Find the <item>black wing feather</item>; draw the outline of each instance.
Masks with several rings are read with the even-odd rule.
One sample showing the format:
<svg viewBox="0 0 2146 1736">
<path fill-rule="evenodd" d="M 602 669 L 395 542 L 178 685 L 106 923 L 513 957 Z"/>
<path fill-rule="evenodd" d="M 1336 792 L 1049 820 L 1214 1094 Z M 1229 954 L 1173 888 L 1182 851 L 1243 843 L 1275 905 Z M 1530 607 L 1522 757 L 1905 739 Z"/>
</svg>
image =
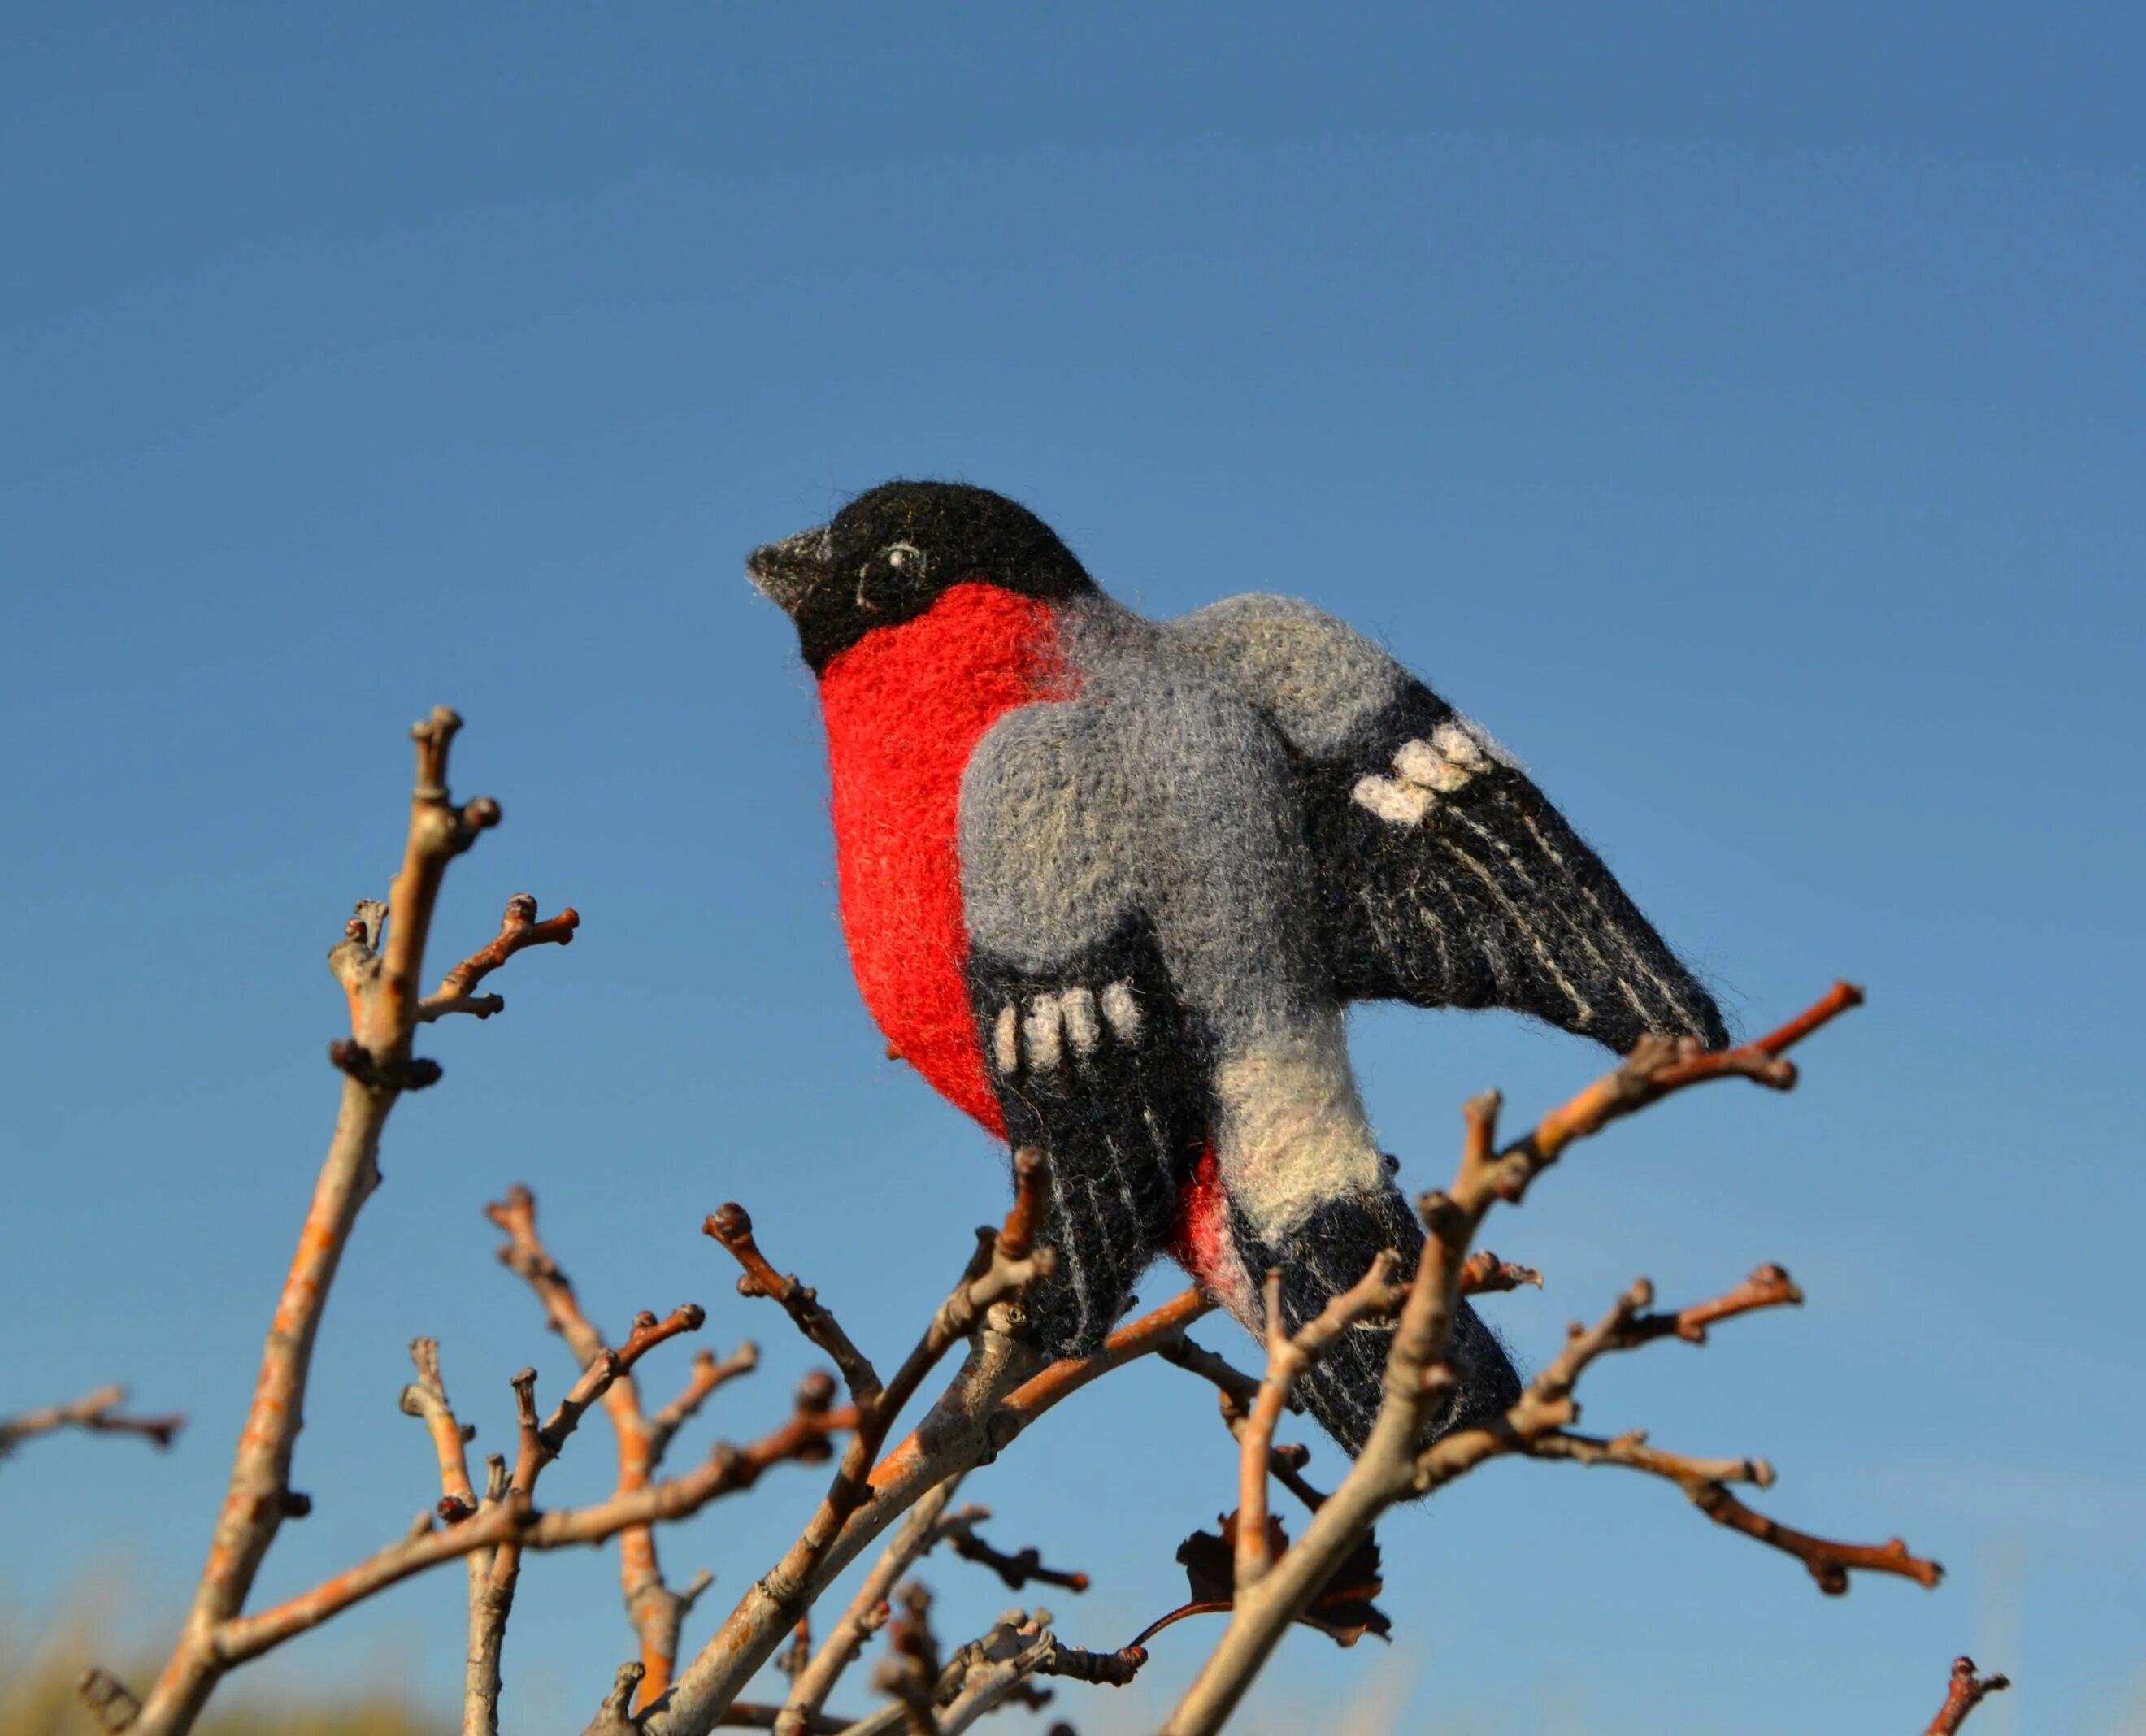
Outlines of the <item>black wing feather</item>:
<svg viewBox="0 0 2146 1736">
<path fill-rule="evenodd" d="M 1337 986 L 1346 999 L 1398 999 L 1424 1006 L 1503 1007 L 1533 1015 L 1623 1052 L 1645 1031 L 1695 1035 L 1712 1047 L 1729 1040 L 1717 1005 L 1674 955 L 1595 854 L 1528 778 L 1421 683 L 1413 681 L 1338 754 L 1302 762 L 1306 822 L 1320 875 Z M 1468 774 L 1455 788 L 1410 785 L 1399 757 L 1410 742 L 1429 746 L 1444 728 L 1466 731 L 1447 762 Z M 1393 786 L 1424 799 L 1420 818 L 1400 821 L 1377 811 L 1379 791 Z"/>
<path fill-rule="evenodd" d="M 1046 1156 L 1046 1202 L 1038 1240 L 1056 1250 L 1056 1271 L 1027 1298 L 1028 1316 L 1052 1355 L 1085 1354 L 1099 1346 L 1126 1306 L 1140 1275 L 1169 1240 L 1176 1221 L 1180 1191 L 1198 1161 L 1211 1112 L 1209 1045 L 1175 994 L 1152 931 L 1143 920 L 1129 923 L 1109 941 L 1040 971 L 979 951 L 969 961 L 971 1003 L 1012 1145 L 1036 1147 Z M 1038 1050 L 1027 1020 L 1048 996 L 1060 1002 L 1055 1042 Z M 1103 998 L 1114 986 L 1123 990 L 1135 1016 L 1112 1019 Z M 1081 1020 L 1066 1017 L 1063 998 L 1069 992 L 1089 997 Z M 1009 1007 L 1015 1010 L 1015 1034 L 1010 1050 L 1000 1025 Z"/>
</svg>

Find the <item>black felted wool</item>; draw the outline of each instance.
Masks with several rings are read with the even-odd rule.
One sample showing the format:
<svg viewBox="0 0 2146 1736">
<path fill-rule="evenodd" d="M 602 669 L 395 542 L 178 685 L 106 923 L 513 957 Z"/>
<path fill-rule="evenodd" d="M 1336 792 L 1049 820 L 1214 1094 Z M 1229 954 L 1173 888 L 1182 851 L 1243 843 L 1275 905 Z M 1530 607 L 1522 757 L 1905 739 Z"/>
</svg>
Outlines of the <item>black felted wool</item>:
<svg viewBox="0 0 2146 1736">
<path fill-rule="evenodd" d="M 1375 1194 L 1347 1195 L 1322 1204 L 1275 1245 L 1265 1244 L 1240 1220 L 1232 1223 L 1240 1258 L 1247 1271 L 1282 1270 L 1282 1314 L 1287 1329 L 1295 1332 L 1318 1314 L 1333 1296 L 1360 1280 L 1379 1253 L 1390 1249 L 1401 1255 L 1403 1277 L 1413 1277 L 1425 1237 L 1415 1212 L 1390 1185 Z M 1334 1340 L 1300 1383 L 1299 1392 L 1321 1426 L 1353 1455 L 1363 1447 L 1383 1395 L 1382 1374 L 1395 1332 L 1390 1324 L 1358 1326 Z M 1447 1352 L 1459 1379 L 1451 1399 L 1434 1423 L 1434 1434 L 1485 1424 L 1519 1399 L 1521 1383 L 1501 1344 L 1470 1304 L 1462 1300 L 1454 1319 Z"/>
<path fill-rule="evenodd" d="M 1369 641 L 1303 602 L 1267 596 L 1236 596 L 1174 621 L 1150 621 L 1108 599 L 1041 521 L 1003 497 L 956 484 L 892 482 L 861 496 L 829 523 L 754 552 L 748 572 L 795 620 L 827 718 L 843 918 L 861 989 L 893 1047 L 993 1132 L 1047 1154 L 1046 1235 L 1060 1261 L 1029 1310 L 1046 1347 L 1068 1354 L 1099 1344 L 1155 1255 L 1172 1251 L 1248 1326 L 1261 1327 L 1260 1278 L 1278 1265 L 1289 1324 L 1300 1324 L 1390 1246 L 1413 1268 L 1422 1232 L 1388 1177 L 1349 1065 L 1343 1015 L 1352 1000 L 1517 1010 L 1621 1050 L 1649 1030 L 1726 1040 L 1719 1011 L 1587 847 L 1503 749 Z M 1313 1414 L 1353 1452 L 1377 1409 L 1387 1332 L 1351 1332 L 1306 1381 Z M 1452 1349 L 1462 1388 L 1440 1426 L 1475 1420 L 1512 1401 L 1517 1379 L 1493 1334 L 1464 1309 Z"/>
</svg>

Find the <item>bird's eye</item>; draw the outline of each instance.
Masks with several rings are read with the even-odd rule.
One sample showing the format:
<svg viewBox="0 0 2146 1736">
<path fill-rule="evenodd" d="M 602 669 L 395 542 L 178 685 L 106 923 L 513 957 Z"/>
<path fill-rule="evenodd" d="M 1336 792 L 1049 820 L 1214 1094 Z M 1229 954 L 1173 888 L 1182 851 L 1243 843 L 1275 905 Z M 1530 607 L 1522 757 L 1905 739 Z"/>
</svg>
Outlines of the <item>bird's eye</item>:
<svg viewBox="0 0 2146 1736">
<path fill-rule="evenodd" d="M 921 551 L 913 544 L 901 541 L 889 546 L 884 551 L 888 565 L 896 571 L 923 577 L 927 564 L 926 557 Z"/>
</svg>

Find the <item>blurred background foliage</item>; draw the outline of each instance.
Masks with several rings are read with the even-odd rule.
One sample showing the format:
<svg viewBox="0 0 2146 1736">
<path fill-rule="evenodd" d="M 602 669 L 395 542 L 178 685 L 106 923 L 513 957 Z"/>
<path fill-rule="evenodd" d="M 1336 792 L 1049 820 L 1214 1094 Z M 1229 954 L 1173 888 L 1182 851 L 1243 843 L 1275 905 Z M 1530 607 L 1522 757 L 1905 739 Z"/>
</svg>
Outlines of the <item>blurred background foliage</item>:
<svg viewBox="0 0 2146 1736">
<path fill-rule="evenodd" d="M 91 1659 L 102 1657 L 102 1636 L 109 1636 L 108 1600 L 94 1594 L 72 1600 L 42 1630 L 30 1630 L 17 1617 L 12 1625 L 0 1625 L 0 1736 L 82 1736 L 94 1728 L 75 1692 L 76 1681 Z M 242 1683 L 234 1684 L 197 1726 L 197 1736 L 450 1736 L 450 1724 L 420 1714 L 416 1694 L 392 1684 L 357 1694 L 337 1693 L 303 1700 L 285 1694 L 248 1695 Z M 138 1692 L 158 1672 L 159 1662 L 145 1652 L 106 1664 L 116 1676 Z"/>
</svg>

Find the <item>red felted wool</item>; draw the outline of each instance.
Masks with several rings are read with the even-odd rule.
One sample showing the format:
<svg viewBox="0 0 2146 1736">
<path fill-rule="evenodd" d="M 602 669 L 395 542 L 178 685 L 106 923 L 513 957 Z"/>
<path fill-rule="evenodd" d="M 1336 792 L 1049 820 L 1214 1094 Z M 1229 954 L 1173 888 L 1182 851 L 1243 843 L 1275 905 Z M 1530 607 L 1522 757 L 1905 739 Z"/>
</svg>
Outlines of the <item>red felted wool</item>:
<svg viewBox="0 0 2146 1736">
<path fill-rule="evenodd" d="M 986 583 L 952 585 L 921 616 L 871 634 L 832 658 L 820 683 L 829 742 L 841 913 L 855 973 L 867 1007 L 894 1048 L 954 1103 L 1003 1138 L 1006 1121 L 986 1070 L 967 980 L 968 951 L 956 836 L 961 779 L 977 741 L 1005 712 L 1059 692 L 1065 676 L 1050 606 Z"/>
</svg>

